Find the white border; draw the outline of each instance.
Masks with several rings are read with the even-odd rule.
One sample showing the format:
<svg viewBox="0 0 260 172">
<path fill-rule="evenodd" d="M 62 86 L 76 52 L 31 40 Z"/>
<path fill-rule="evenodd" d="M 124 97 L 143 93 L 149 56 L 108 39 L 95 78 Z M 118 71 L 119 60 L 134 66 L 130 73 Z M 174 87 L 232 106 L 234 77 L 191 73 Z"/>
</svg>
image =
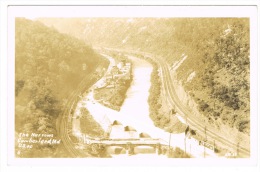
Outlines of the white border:
<svg viewBox="0 0 260 172">
<path fill-rule="evenodd" d="M 232 6 L 234 7 L 226 6 L 164 6 L 11 6 L 8 8 L 12 8 L 10 14 L 10 18 L 17 17 L 25 17 L 31 19 L 39 17 L 63 17 L 67 18 L 80 17 L 117 17 L 121 18 L 128 17 L 174 17 L 252 17 L 256 14 L 255 7 L 251 6 Z"/>
<path fill-rule="evenodd" d="M 245 7 L 224 6 L 200 7 L 186 7 L 175 6 L 171 8 L 182 8 L 181 14 L 176 11 L 178 10 L 168 10 L 170 7 L 161 6 L 157 7 L 148 7 L 153 10 L 144 14 L 143 8 L 147 8 L 142 6 L 134 7 L 130 6 L 126 7 L 110 7 L 104 6 L 96 8 L 102 9 L 103 13 L 100 13 L 100 10 L 90 10 L 96 7 L 91 6 L 89 10 L 84 10 L 89 12 L 83 14 L 83 7 L 76 6 L 77 10 L 71 10 L 75 12 L 71 14 L 66 13 L 62 14 L 59 9 L 59 13 L 57 16 L 57 9 L 49 5 L 48 10 L 42 10 L 34 7 L 30 7 L 31 9 L 13 11 L 8 17 L 10 19 L 15 16 L 32 17 L 28 12 L 33 12 L 36 17 L 45 16 L 50 14 L 56 17 L 64 17 L 68 15 L 67 17 L 101 17 L 105 15 L 107 17 L 115 17 L 124 13 L 123 17 L 149 17 L 159 17 L 168 17 L 172 16 L 177 17 L 201 17 L 203 16 L 214 17 L 214 12 L 220 17 L 252 17 L 253 23 L 250 28 L 257 28 L 256 10 L 250 10 L 245 12 Z M 7 139 L 6 129 L 13 129 L 12 118 L 6 126 L 6 116 L 2 116 L 7 113 L 6 97 L 13 94 L 8 84 L 8 94 L 5 93 L 7 89 L 6 84 L 7 79 L 12 82 L 14 75 L 10 72 L 8 76 L 6 74 L 7 69 L 6 67 L 8 63 L 11 72 L 12 69 L 13 60 L 9 55 L 7 56 L 6 35 L 7 31 L 6 27 L 6 23 L 1 23 L 1 83 L 3 78 L 4 84 L 1 84 L 1 126 L 1 133 L 1 145 L 6 137 Z M 252 54 L 257 54 L 257 49 L 251 45 L 257 45 L 257 30 L 253 29 L 251 32 L 251 43 L 250 41 L 251 48 L 251 71 L 256 71 L 251 73 L 251 100 L 253 103 L 253 108 L 250 109 L 256 113 L 257 113 L 257 100 L 254 93 L 257 93 L 257 78 L 256 74 L 257 68 L 257 57 L 253 58 Z M 106 160 L 80 159 L 47 159 L 49 165 L 57 165 L 72 164 L 77 165 L 81 164 L 90 165 L 99 165 L 103 164 L 108 165 L 116 165 L 125 163 L 123 159 L 119 162 L 113 162 L 113 160 Z M 206 164 L 212 164 L 212 160 L 195 160 L 195 162 L 186 159 L 184 160 L 176 161 L 173 163 L 171 162 L 172 165 L 183 166 L 189 164 L 194 166 L 195 164 L 202 168 Z M 9 159 L 9 163 L 14 163 L 22 165 L 28 164 L 29 165 L 42 165 L 47 163 L 38 160 L 40 159 L 20 159 L 14 162 L 13 159 Z M 14 146 L 8 146 L 8 152 L 6 143 L 4 143 L 1 150 L 1 166 L 6 166 L 6 155 L 12 153 Z M 1 22 L 6 21 L 7 17 L 7 4 L 21 4 L 20 1 L 17 3 L 1 3 Z M 151 159 L 149 162 L 142 160 L 138 160 L 140 161 L 127 163 L 124 165 L 155 165 Z M 213 159 L 219 161 L 222 166 L 239 165 L 235 160 L 226 161 L 221 162 L 221 159 Z M 247 160 L 242 164 L 255 165 L 256 155 L 260 151 L 256 149 L 251 149 L 251 151 L 255 156 L 253 162 Z M 9 108 L 8 116 L 13 113 L 14 106 L 9 101 L 8 104 L 11 108 Z M 9 142 L 7 143 L 13 142 L 13 136 L 8 132 Z M 154 8 L 159 8 L 162 13 L 158 14 L 154 13 Z M 170 162 L 156 162 L 157 164 L 166 165 L 170 165 Z M 251 131 L 258 128 L 255 122 L 252 126 Z M 194 8 L 188 12 L 187 12 L 186 8 Z M 250 121 L 259 121 L 259 119 L 255 118 Z M 48 4 L 58 4 L 59 3 L 51 1 L 53 2 Z M 51 8 L 54 9 L 55 13 L 51 13 Z M 133 13 L 133 8 L 139 8 Z M 9 57 L 8 61 L 2 57 Z M 219 8 L 223 9 L 220 13 Z M 256 143 L 253 147 L 257 148 Z M 92 2 L 92 4 L 97 4 L 96 2 Z M 7 21 L 12 24 L 11 20 Z M 9 35 L 11 30 L 8 29 Z M 18 7 L 26 9 L 26 7 Z M 32 2 L 28 3 L 32 5 Z M 67 171 L 70 168 L 66 168 Z M 193 166 L 191 170 L 193 170 Z"/>
</svg>

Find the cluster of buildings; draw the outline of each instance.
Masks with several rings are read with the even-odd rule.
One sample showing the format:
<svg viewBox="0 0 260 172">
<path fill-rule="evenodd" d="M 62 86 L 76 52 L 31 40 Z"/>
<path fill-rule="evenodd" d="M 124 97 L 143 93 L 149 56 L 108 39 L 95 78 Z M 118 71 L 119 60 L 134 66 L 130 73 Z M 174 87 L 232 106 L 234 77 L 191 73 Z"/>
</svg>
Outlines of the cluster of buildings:
<svg viewBox="0 0 260 172">
<path fill-rule="evenodd" d="M 108 132 L 109 134 L 109 138 L 112 139 L 138 139 L 151 138 L 151 136 L 146 133 L 138 133 L 136 129 L 130 126 L 123 126 L 123 124 L 116 120 L 111 125 Z"/>
<path fill-rule="evenodd" d="M 97 89 L 104 88 L 104 87 L 109 88 L 114 88 L 118 83 L 119 85 L 120 80 L 129 80 L 131 79 L 131 75 L 132 65 L 130 62 L 120 61 L 117 65 L 113 66 L 108 73 L 96 86 Z"/>
</svg>

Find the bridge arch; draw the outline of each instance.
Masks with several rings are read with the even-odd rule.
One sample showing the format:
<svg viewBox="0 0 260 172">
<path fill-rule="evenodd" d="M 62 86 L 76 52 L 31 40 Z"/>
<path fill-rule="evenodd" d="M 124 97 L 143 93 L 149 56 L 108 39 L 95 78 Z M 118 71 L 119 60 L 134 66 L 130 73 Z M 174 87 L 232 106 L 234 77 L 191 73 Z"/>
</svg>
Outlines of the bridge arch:
<svg viewBox="0 0 260 172">
<path fill-rule="evenodd" d="M 108 151 L 110 152 L 114 152 L 116 155 L 119 152 L 123 154 L 136 154 L 149 153 L 153 153 L 160 154 L 161 152 L 161 145 L 159 144 L 147 144 L 143 143 L 137 144 L 133 144 L 129 142 L 130 143 L 125 144 L 121 144 L 109 145 L 108 147 Z"/>
</svg>

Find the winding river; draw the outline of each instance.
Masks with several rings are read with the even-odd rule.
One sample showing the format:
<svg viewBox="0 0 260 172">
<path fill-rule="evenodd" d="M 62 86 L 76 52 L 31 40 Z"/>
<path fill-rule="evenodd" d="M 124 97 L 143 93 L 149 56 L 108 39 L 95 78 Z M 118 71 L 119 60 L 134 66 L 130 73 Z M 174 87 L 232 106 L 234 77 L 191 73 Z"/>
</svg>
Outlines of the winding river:
<svg viewBox="0 0 260 172">
<path fill-rule="evenodd" d="M 153 138 L 159 138 L 165 141 L 166 144 L 169 144 L 174 147 L 179 147 L 184 150 L 185 148 L 185 137 L 184 133 L 178 134 L 171 134 L 161 129 L 156 127 L 152 121 L 149 116 L 149 104 L 148 106 L 149 89 L 151 85 L 150 78 L 152 70 L 153 70 L 152 65 L 144 60 L 135 57 L 129 56 L 132 61 L 133 67 L 133 80 L 131 85 L 127 92 L 127 97 L 124 102 L 119 112 L 106 107 L 100 104 L 93 99 L 93 93 L 91 92 L 82 100 L 85 107 L 87 108 L 94 118 L 102 127 L 105 131 L 109 131 L 109 126 L 116 120 L 120 122 L 124 126 L 130 126 L 136 129 L 135 135 L 120 131 L 112 127 L 111 133 L 111 137 L 116 138 L 129 138 L 138 137 L 139 133 L 145 132 L 149 134 Z M 191 154 L 196 157 L 201 157 L 203 151 L 201 146 L 193 146 L 198 145 L 195 141 L 191 139 L 187 139 L 186 142 L 187 152 Z"/>
</svg>

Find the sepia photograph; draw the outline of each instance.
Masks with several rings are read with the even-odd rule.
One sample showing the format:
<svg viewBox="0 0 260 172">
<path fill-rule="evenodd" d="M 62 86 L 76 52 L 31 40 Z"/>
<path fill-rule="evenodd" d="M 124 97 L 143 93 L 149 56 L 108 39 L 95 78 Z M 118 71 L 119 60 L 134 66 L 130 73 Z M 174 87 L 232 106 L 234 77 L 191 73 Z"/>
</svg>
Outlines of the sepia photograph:
<svg viewBox="0 0 260 172">
<path fill-rule="evenodd" d="M 252 34 L 256 35 L 251 14 L 233 15 L 199 15 L 188 13 L 184 15 L 175 15 L 181 12 L 183 7 L 175 8 L 158 7 L 163 14 L 153 14 L 156 7 L 70 7 L 60 7 L 60 14 L 53 14 L 57 7 L 49 6 L 11 6 L 8 10 L 9 17 L 8 32 L 8 58 L 12 59 L 13 66 L 9 69 L 14 75 L 8 87 L 13 99 L 8 121 L 14 127 L 9 134 L 10 152 L 14 159 L 55 159 L 66 158 L 100 160 L 131 160 L 149 159 L 155 162 L 196 159 L 205 160 L 252 160 L 256 155 L 256 138 L 252 138 L 256 132 L 257 112 L 252 112 L 252 81 L 252 76 L 257 74 L 251 69 L 256 57 L 256 45 L 252 45 Z M 107 8 L 110 12 L 98 14 L 103 8 Z"/>
<path fill-rule="evenodd" d="M 16 18 L 15 23 L 15 121 L 16 157 L 93 157 L 152 156 L 166 158 L 226 157 L 228 158 L 250 158 L 250 61 L 249 18 L 89 18 L 39 18 L 32 20 L 24 18 Z"/>
</svg>

